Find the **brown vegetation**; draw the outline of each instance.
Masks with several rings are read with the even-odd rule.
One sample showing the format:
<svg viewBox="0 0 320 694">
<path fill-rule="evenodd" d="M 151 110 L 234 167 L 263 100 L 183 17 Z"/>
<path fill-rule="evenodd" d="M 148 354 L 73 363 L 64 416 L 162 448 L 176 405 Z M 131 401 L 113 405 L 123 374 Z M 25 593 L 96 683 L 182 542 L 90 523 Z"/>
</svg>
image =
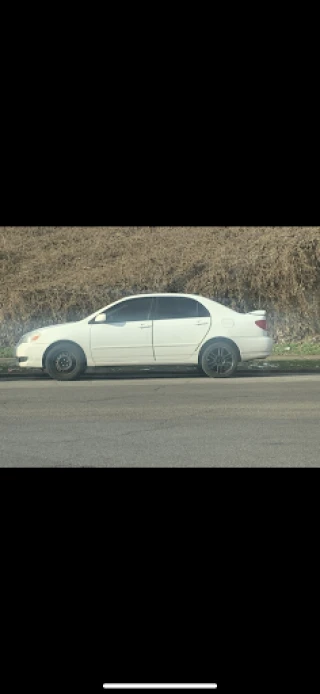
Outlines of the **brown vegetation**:
<svg viewBox="0 0 320 694">
<path fill-rule="evenodd" d="M 42 325 L 80 318 L 122 296 L 148 291 L 192 292 L 214 298 L 241 311 L 262 307 L 268 308 L 272 329 L 277 340 L 289 339 L 293 341 L 308 338 L 320 339 L 320 227 L 132 227 L 0 227 L 0 346 L 12 345 L 23 332 Z"/>
</svg>

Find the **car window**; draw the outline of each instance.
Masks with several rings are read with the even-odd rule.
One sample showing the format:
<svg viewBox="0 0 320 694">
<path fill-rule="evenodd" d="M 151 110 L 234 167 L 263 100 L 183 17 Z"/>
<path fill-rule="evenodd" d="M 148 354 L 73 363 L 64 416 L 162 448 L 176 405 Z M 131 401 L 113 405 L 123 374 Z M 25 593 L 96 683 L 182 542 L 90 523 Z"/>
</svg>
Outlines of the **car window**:
<svg viewBox="0 0 320 694">
<path fill-rule="evenodd" d="M 126 300 L 106 311 L 107 323 L 121 323 L 135 321 L 146 321 L 150 319 L 152 300 L 152 298 L 142 298 L 140 299 L 136 299 Z"/>
<path fill-rule="evenodd" d="M 211 315 L 205 306 L 194 300 L 189 298 L 177 297 L 162 297 L 157 299 L 154 319 L 158 320 L 181 319 L 190 318 L 207 317 Z"/>
</svg>

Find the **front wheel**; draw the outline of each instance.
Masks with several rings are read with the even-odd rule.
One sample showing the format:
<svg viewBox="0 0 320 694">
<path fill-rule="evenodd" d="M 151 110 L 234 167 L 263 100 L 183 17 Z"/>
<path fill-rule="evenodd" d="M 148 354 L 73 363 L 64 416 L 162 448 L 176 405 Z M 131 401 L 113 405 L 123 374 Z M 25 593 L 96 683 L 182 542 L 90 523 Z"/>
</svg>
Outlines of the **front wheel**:
<svg viewBox="0 0 320 694">
<path fill-rule="evenodd" d="M 45 369 L 52 379 L 60 381 L 68 381 L 76 379 L 79 375 L 85 371 L 86 365 L 86 360 L 83 352 L 79 346 L 66 343 L 61 343 L 49 349 L 45 362 Z"/>
<path fill-rule="evenodd" d="M 220 341 L 211 344 L 204 350 L 201 361 L 201 366 L 204 372 L 211 378 L 228 378 L 233 376 L 237 369 L 239 361 L 240 361 L 238 352 L 235 346 L 225 341 Z"/>
</svg>

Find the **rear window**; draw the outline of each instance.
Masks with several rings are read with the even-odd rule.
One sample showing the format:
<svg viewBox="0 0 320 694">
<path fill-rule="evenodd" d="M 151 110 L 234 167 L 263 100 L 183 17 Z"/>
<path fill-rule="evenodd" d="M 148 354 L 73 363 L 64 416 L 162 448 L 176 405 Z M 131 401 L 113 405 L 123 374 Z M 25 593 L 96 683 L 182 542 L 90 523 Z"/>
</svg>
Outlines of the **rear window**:
<svg viewBox="0 0 320 694">
<path fill-rule="evenodd" d="M 195 300 L 189 298 L 175 297 L 162 297 L 157 299 L 154 318 L 156 320 L 184 319 L 189 318 L 210 317 L 210 313 L 205 307 L 205 306 Z"/>
</svg>

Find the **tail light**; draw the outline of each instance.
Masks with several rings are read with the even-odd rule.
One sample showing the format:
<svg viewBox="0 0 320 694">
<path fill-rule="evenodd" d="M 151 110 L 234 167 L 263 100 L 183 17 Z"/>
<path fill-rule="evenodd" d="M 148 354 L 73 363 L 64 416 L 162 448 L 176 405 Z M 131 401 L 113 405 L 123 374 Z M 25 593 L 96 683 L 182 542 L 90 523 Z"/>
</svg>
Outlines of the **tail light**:
<svg viewBox="0 0 320 694">
<path fill-rule="evenodd" d="M 267 321 L 266 319 L 262 319 L 264 320 L 259 320 L 255 322 L 256 325 L 263 330 L 266 331 L 268 330 Z"/>
</svg>

